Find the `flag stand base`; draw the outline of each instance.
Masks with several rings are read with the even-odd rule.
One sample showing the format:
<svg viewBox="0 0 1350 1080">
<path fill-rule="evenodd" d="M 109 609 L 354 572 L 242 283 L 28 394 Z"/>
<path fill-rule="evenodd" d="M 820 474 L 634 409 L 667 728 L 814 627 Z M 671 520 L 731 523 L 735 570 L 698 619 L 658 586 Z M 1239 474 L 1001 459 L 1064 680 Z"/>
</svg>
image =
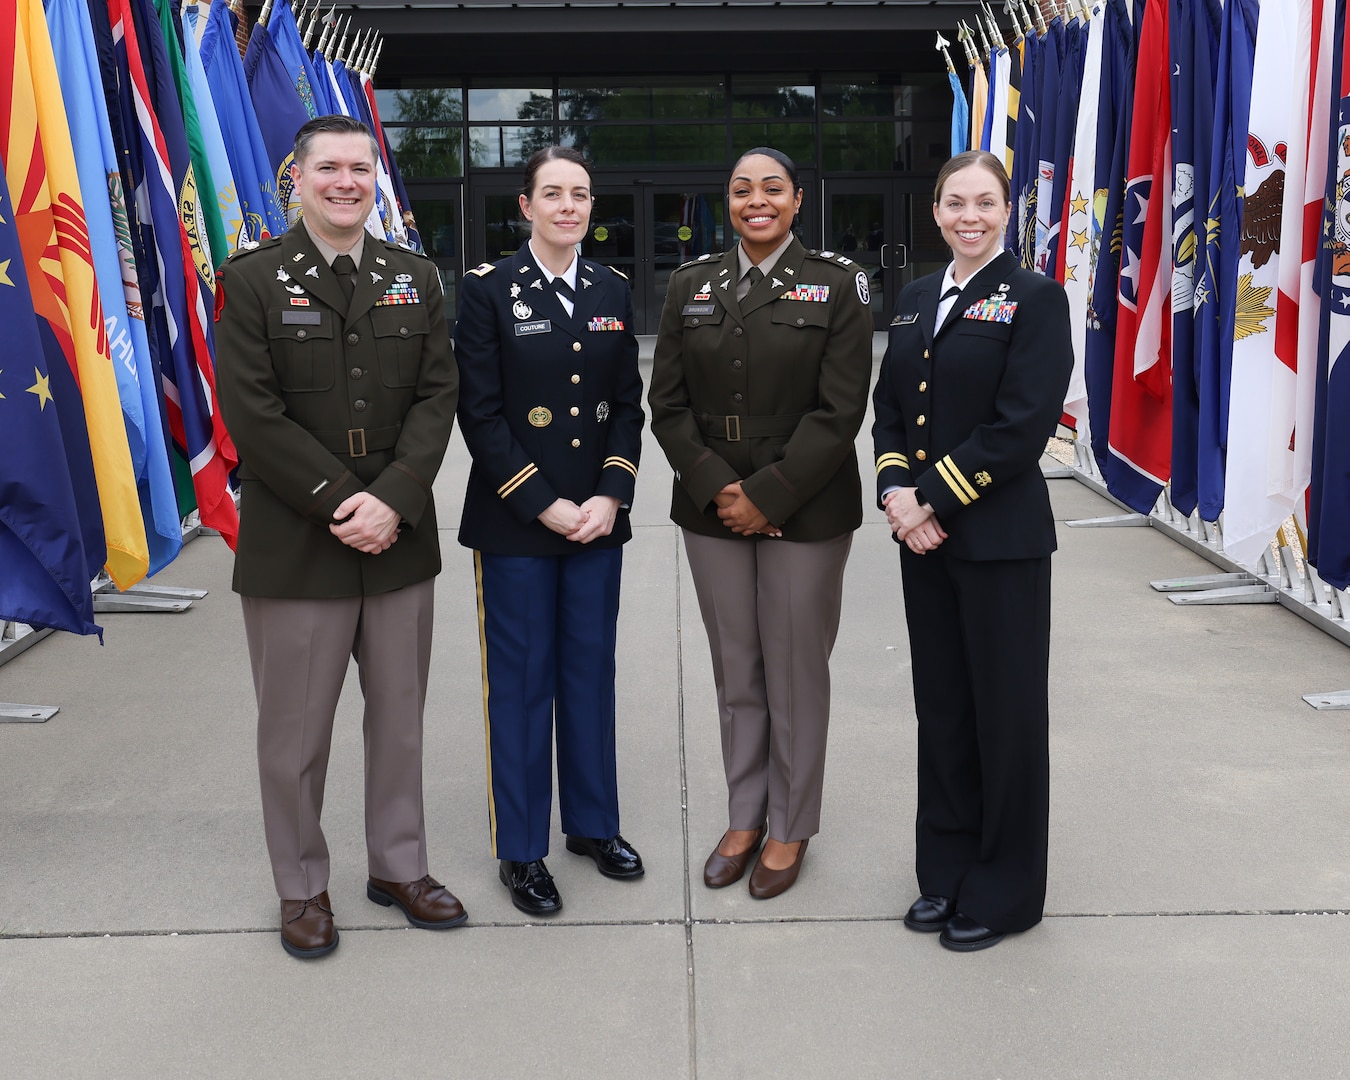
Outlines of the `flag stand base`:
<svg viewBox="0 0 1350 1080">
<path fill-rule="evenodd" d="M 124 591 L 118 591 L 110 580 L 104 580 L 96 586 L 93 599 L 95 613 L 180 613 L 190 608 L 192 601 L 207 596 L 207 590 L 203 589 L 150 584 L 137 584 Z"/>
<path fill-rule="evenodd" d="M 1331 693 L 1315 694 L 1306 694 L 1302 696 L 1304 700 L 1317 710 L 1350 710 L 1350 691 L 1340 691 Z"/>
<path fill-rule="evenodd" d="M 32 706 L 0 702 L 0 723 L 44 723 L 59 711 L 59 706 Z"/>
<path fill-rule="evenodd" d="M 1132 513 L 1123 515 L 1093 518 L 1065 520 L 1066 527 L 1077 528 L 1137 527 L 1149 525 L 1149 520 L 1145 515 Z"/>
</svg>

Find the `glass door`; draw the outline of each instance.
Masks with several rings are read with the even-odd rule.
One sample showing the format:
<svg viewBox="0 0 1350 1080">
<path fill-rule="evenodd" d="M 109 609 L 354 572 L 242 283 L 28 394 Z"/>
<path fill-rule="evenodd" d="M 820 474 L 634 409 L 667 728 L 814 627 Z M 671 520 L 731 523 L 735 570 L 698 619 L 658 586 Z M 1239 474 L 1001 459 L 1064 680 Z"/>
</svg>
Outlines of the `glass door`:
<svg viewBox="0 0 1350 1080">
<path fill-rule="evenodd" d="M 649 226 L 647 237 L 647 261 L 643 271 L 643 303 L 647 316 L 643 333 L 656 333 L 671 274 L 679 266 L 704 254 L 716 254 L 725 250 L 726 193 L 716 185 L 691 185 L 675 189 L 645 188 Z"/>
<path fill-rule="evenodd" d="M 927 179 L 909 180 L 882 178 L 871 180 L 828 180 L 824 181 L 823 248 L 847 255 L 867 269 L 871 286 L 871 306 L 876 330 L 884 330 L 889 324 L 900 288 L 917 277 L 943 268 L 950 257 L 931 215 L 931 184 Z"/>
<path fill-rule="evenodd" d="M 463 189 L 461 184 L 426 184 L 413 181 L 407 185 L 415 222 L 424 252 L 438 267 L 445 298 L 447 322 L 453 326 L 457 313 L 458 288 L 462 269 L 462 229 Z"/>
</svg>

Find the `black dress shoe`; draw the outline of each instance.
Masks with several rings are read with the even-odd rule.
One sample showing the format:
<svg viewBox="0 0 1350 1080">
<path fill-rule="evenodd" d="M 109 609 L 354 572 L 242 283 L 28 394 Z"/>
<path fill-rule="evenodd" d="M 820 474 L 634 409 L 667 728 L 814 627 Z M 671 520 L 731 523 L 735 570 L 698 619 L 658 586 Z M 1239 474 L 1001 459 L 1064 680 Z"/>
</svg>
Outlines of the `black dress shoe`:
<svg viewBox="0 0 1350 1080">
<path fill-rule="evenodd" d="M 621 835 L 615 834 L 612 838 L 594 839 L 568 835 L 566 839 L 566 847 L 568 851 L 593 858 L 600 872 L 607 877 L 621 879 L 641 877 L 645 872 L 640 855 Z"/>
<path fill-rule="evenodd" d="M 954 899 L 936 895 L 921 894 L 911 906 L 904 918 L 904 924 L 911 930 L 928 933 L 942 931 L 956 912 Z"/>
<path fill-rule="evenodd" d="M 542 860 L 523 862 L 501 860 L 498 877 L 509 889 L 514 907 L 527 914 L 544 916 L 556 914 L 562 907 L 562 902 L 551 875 Z"/>
<path fill-rule="evenodd" d="M 957 911 L 947 923 L 940 936 L 940 944 L 953 951 L 970 952 L 981 950 L 995 945 L 1005 937 L 1004 933 L 995 931 L 976 922 L 968 916 Z"/>
</svg>

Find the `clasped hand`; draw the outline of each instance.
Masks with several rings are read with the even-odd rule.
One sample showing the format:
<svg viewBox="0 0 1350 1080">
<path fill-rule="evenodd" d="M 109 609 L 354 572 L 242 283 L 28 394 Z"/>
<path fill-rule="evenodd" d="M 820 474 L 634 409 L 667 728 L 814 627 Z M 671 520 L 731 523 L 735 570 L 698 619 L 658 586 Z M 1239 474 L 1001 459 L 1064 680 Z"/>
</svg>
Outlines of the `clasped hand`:
<svg viewBox="0 0 1350 1080">
<path fill-rule="evenodd" d="M 888 524 L 899 540 L 916 553 L 921 554 L 934 550 L 947 538 L 931 507 L 926 508 L 917 503 L 914 486 L 894 489 L 883 498 Z"/>
<path fill-rule="evenodd" d="M 724 524 L 738 535 L 760 534 L 773 537 L 781 537 L 783 531 L 769 522 L 767 518 L 744 492 L 740 482 L 736 481 L 725 486 L 714 498 L 718 515 Z"/>
<path fill-rule="evenodd" d="M 334 523 L 330 524 L 330 532 L 344 544 L 364 553 L 377 554 L 387 550 L 397 539 L 401 516 L 383 501 L 366 491 L 361 491 L 345 499 L 334 511 Z"/>
<path fill-rule="evenodd" d="M 550 530 L 574 542 L 585 544 L 611 533 L 620 503 L 617 497 L 595 495 L 579 505 L 567 498 L 558 498 L 537 517 Z"/>
</svg>

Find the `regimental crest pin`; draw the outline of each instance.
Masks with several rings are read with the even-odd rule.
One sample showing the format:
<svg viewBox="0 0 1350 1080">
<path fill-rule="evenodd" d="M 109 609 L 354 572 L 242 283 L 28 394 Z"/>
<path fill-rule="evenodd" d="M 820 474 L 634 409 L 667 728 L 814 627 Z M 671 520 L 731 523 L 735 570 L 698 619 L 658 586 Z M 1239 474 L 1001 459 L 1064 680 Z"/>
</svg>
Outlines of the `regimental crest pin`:
<svg viewBox="0 0 1350 1080">
<path fill-rule="evenodd" d="M 292 280 L 288 272 L 283 268 L 279 267 L 277 271 L 277 280 L 281 282 L 287 282 Z"/>
<path fill-rule="evenodd" d="M 521 292 L 521 289 L 518 283 L 512 282 L 510 288 L 510 295 L 513 299 L 518 298 Z"/>
<path fill-rule="evenodd" d="M 521 321 L 528 320 L 533 314 L 532 309 L 523 301 L 517 300 L 512 307 L 513 314 L 516 319 Z"/>
</svg>

